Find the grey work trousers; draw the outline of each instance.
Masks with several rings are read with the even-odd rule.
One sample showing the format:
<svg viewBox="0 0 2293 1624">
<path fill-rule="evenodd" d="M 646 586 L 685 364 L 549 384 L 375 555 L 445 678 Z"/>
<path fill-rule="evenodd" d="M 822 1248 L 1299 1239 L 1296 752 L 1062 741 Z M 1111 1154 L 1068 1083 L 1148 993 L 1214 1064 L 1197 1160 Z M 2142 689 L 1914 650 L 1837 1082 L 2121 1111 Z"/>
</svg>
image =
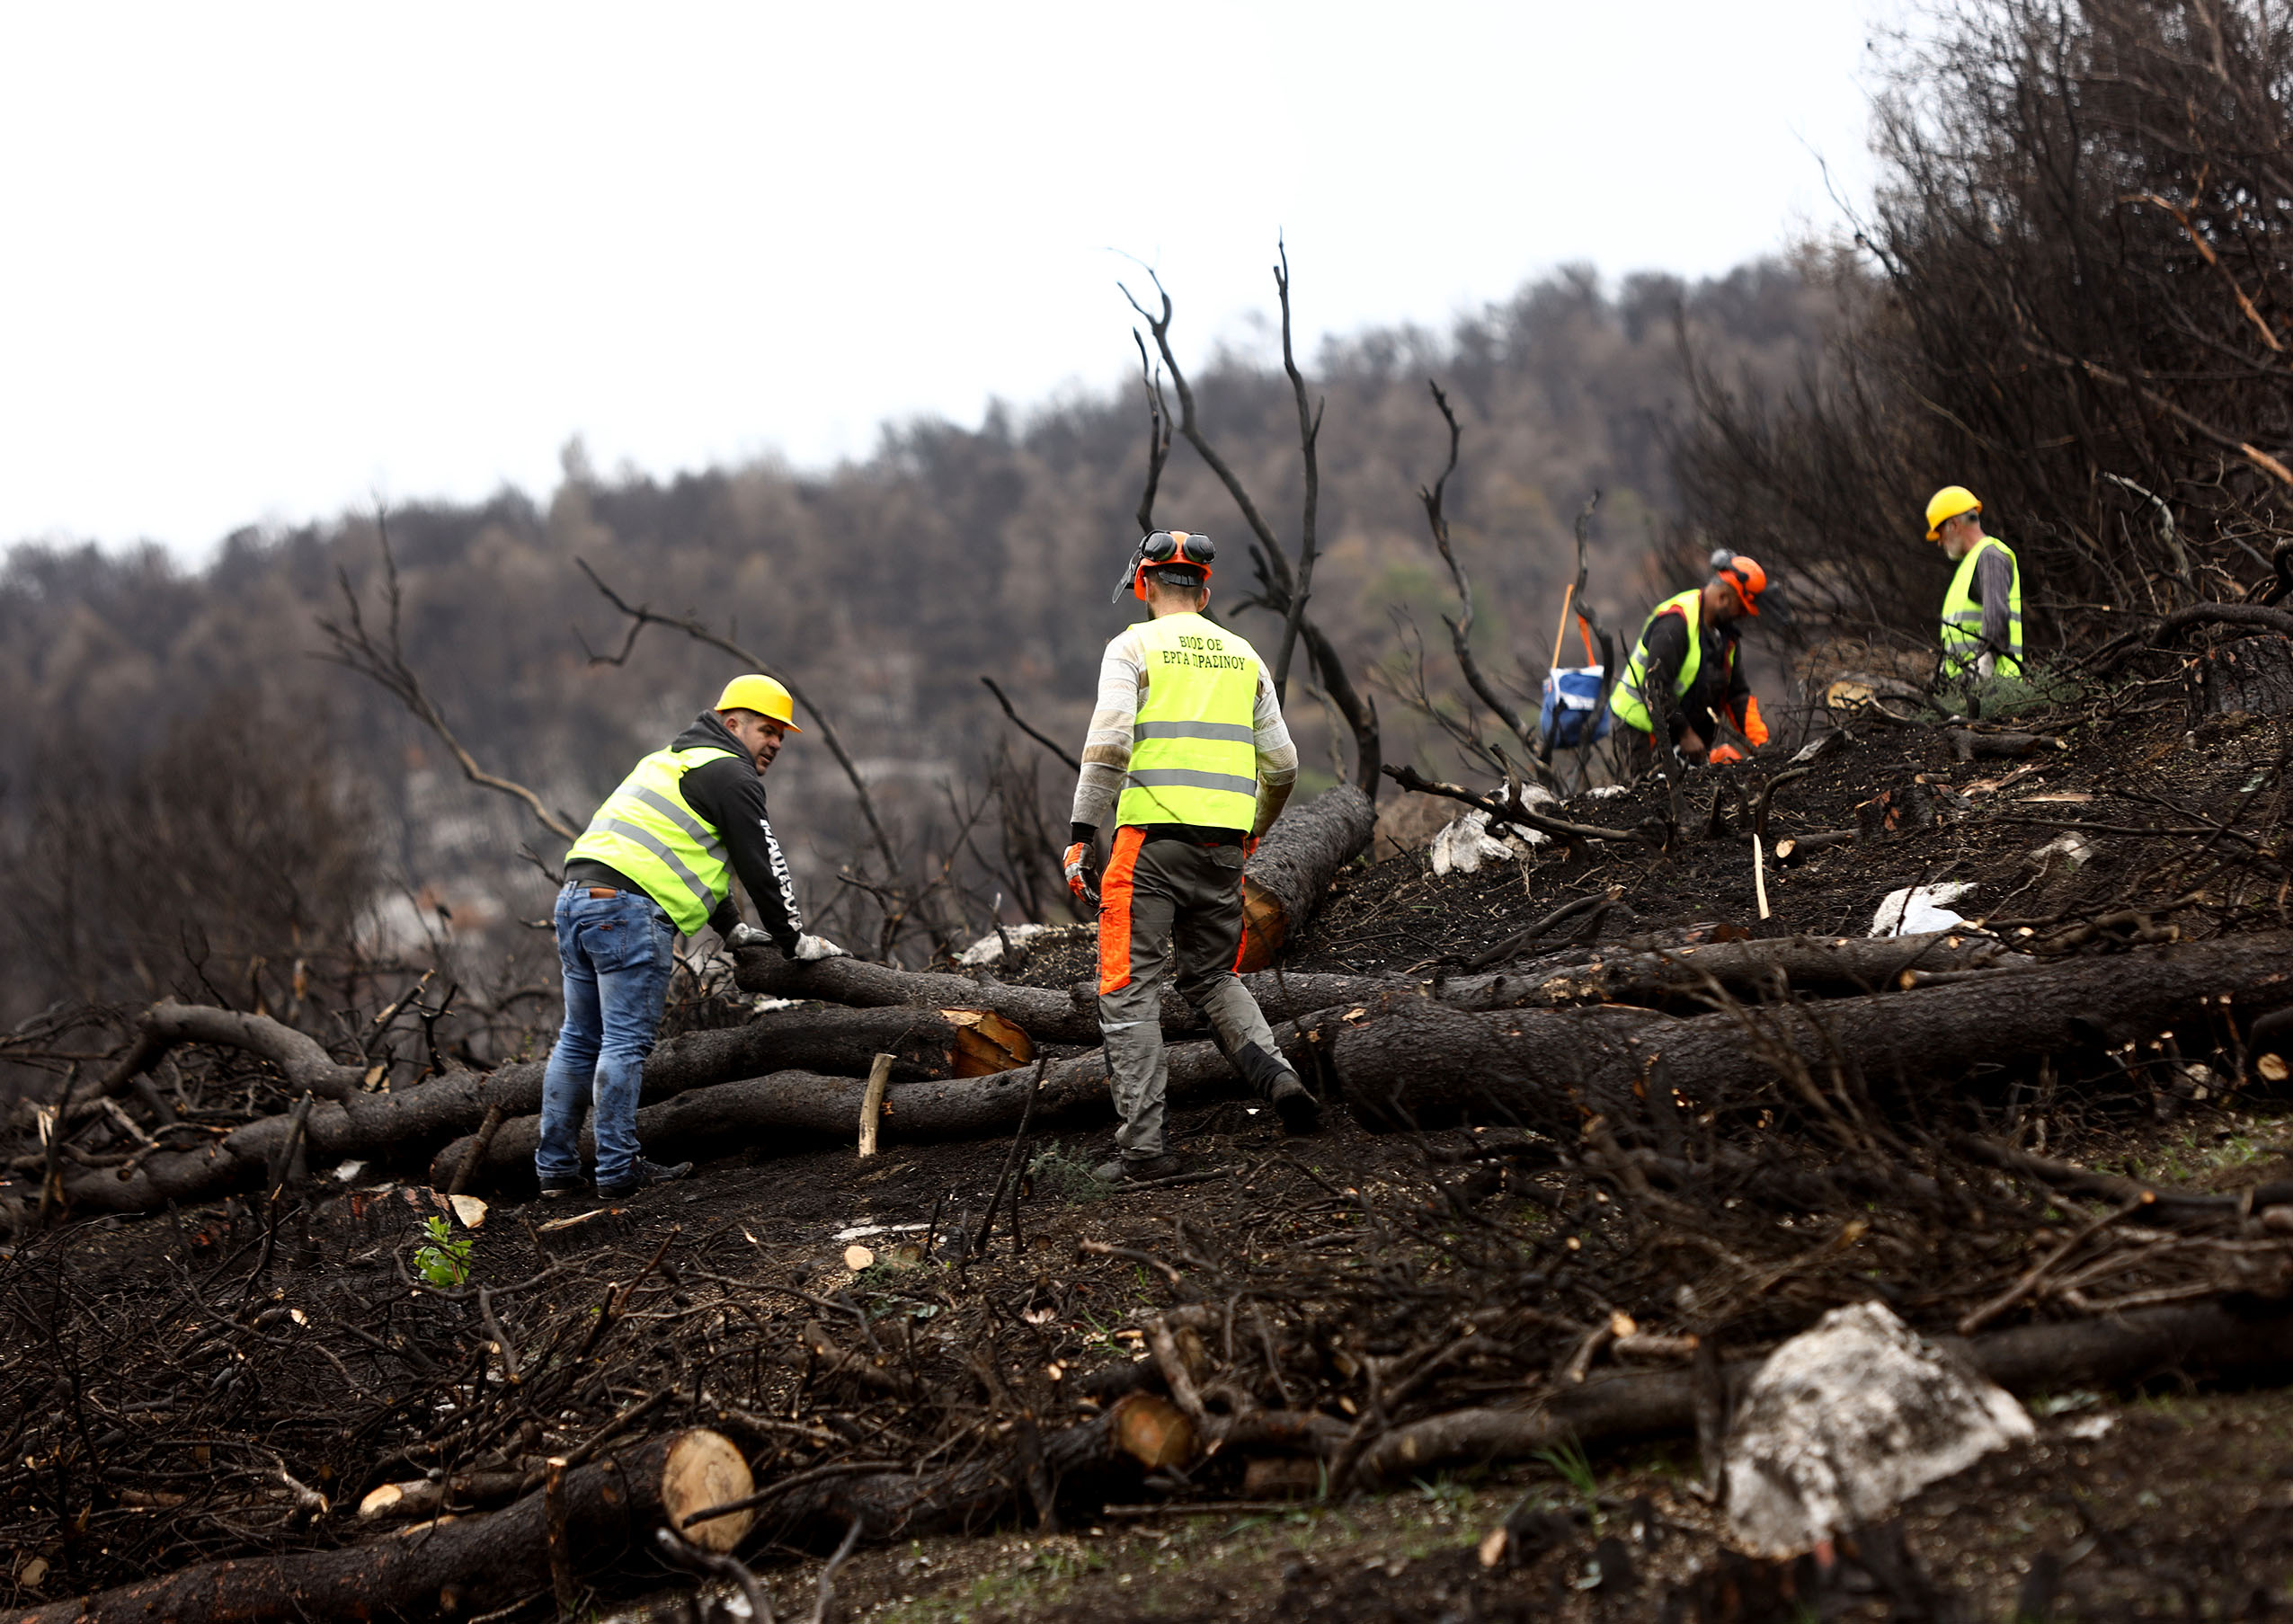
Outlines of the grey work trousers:
<svg viewBox="0 0 2293 1624">
<path fill-rule="evenodd" d="M 1143 830 L 1129 825 L 1119 830 L 1101 886 L 1099 1013 L 1114 1101 L 1122 1122 L 1115 1137 L 1124 1159 L 1151 1158 L 1167 1151 L 1167 1064 L 1160 1024 L 1161 989 L 1175 956 L 1177 986 L 1182 997 L 1209 1022 L 1224 1053 L 1263 1097 L 1288 1070 L 1259 1008 L 1235 972 L 1244 930 L 1241 883 L 1245 853 L 1240 845 L 1206 846 L 1176 837 L 1147 840 Z"/>
</svg>

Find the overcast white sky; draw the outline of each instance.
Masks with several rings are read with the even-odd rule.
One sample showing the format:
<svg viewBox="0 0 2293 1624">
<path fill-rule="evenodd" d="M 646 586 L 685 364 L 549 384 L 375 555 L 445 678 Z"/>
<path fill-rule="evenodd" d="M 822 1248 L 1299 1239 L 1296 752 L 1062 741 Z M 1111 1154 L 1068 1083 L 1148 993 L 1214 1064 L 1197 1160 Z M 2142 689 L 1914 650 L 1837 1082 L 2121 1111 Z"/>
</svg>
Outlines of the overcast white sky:
<svg viewBox="0 0 2293 1624">
<path fill-rule="evenodd" d="M 371 498 L 478 497 L 506 482 L 546 496 L 573 435 L 607 472 L 627 461 L 659 474 L 776 453 L 804 466 L 869 452 L 883 421 L 929 412 L 974 423 L 991 396 L 1020 404 L 1117 381 L 1132 360 L 1117 250 L 1156 263 L 1180 302 L 1181 358 L 1254 335 L 1277 230 L 1287 232 L 1306 335 L 1405 321 L 1438 324 L 1561 262 L 1713 273 L 1835 219 L 1815 154 L 1851 197 L 1869 191 L 1870 33 L 1894 0 L 1514 0 L 1514 4 L 108 4 L 76 2 L 0 9 L 0 537 L 158 539 L 197 559 L 236 526 L 328 516 Z"/>
</svg>

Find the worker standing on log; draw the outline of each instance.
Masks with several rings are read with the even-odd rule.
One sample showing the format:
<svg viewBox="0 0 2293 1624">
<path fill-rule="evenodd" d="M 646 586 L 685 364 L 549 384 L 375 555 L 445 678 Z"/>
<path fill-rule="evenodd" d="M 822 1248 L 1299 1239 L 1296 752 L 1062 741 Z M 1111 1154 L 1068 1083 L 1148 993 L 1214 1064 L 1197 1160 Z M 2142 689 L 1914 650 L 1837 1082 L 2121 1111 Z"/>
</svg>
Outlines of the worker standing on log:
<svg viewBox="0 0 2293 1624">
<path fill-rule="evenodd" d="M 769 940 L 789 959 L 814 960 L 842 955 L 844 950 L 804 930 L 789 874 L 769 823 L 761 777 L 795 727 L 789 690 L 770 677 L 750 673 L 729 681 L 714 710 L 704 711 L 664 750 L 643 758 L 569 850 L 554 917 L 564 984 L 564 1017 L 546 1069 L 536 1168 L 544 1198 L 560 1197 L 582 1187 L 577 1143 L 585 1092 L 591 1105 L 597 1194 L 610 1200 L 690 1172 L 690 1162 L 666 1167 L 643 1158 L 634 1127 L 645 1062 L 662 1016 L 676 936 L 714 927 L 729 947 Z M 765 922 L 760 931 L 742 922 L 730 890 L 736 871 Z"/>
<path fill-rule="evenodd" d="M 1986 534 L 1981 520 L 1982 503 L 1968 487 L 1951 485 L 1936 492 L 1926 506 L 1927 540 L 1939 543 L 1956 567 L 1942 606 L 1940 633 L 1942 653 L 1941 676 L 1945 685 L 1960 686 L 1997 678 L 2020 679 L 2023 646 L 2021 580 L 2017 557 L 2004 543 Z"/>
<path fill-rule="evenodd" d="M 1755 748 L 1770 736 L 1738 654 L 1741 617 L 1759 615 L 1758 599 L 1768 585 L 1764 570 L 1753 558 L 1723 551 L 1712 555 L 1712 576 L 1704 585 L 1667 598 L 1652 611 L 1611 698 L 1611 710 L 1626 729 L 1626 746 L 1637 769 L 1644 769 L 1652 758 L 1660 715 L 1672 746 L 1692 761 L 1732 762 L 1743 759 L 1735 746 L 1717 741 L 1721 721 L 1736 728 Z"/>
<path fill-rule="evenodd" d="M 1065 875 L 1079 900 L 1099 909 L 1099 1015 L 1118 1126 L 1115 1158 L 1095 1170 L 1107 1182 L 1164 1177 L 1181 1170 L 1166 1140 L 1167 1062 L 1161 1032 L 1161 987 L 1175 955 L 1178 990 L 1209 1023 L 1223 1052 L 1293 1132 L 1314 1126 L 1320 1106 L 1283 1056 L 1258 1007 L 1236 973 L 1244 934 L 1242 877 L 1246 859 L 1289 798 L 1298 762 L 1266 666 L 1244 638 L 1204 617 L 1214 546 L 1200 533 L 1159 530 L 1142 539 L 1115 594 L 1128 585 L 1151 615 L 1107 644 L 1072 810 Z M 1112 806 L 1118 825 L 1102 881 L 1095 871 L 1097 830 Z"/>
</svg>

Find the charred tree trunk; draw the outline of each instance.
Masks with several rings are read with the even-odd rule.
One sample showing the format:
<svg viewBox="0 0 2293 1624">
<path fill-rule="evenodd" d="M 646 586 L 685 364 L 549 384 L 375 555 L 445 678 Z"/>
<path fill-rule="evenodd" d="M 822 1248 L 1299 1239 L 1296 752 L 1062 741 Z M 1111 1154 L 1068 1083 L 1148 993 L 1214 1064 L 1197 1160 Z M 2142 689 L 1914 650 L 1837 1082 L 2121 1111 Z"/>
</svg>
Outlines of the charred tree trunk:
<svg viewBox="0 0 2293 1624">
<path fill-rule="evenodd" d="M 15 1615 L 22 1624 L 298 1624 L 311 1619 L 429 1620 L 484 1612 L 550 1588 L 550 1541 L 542 1493 L 538 1491 L 499 1513 L 416 1526 L 369 1544 L 260 1559 L 207 1562 L 171 1575 Z M 747 1496 L 753 1485 L 740 1451 L 715 1432 L 695 1429 L 657 1439 L 616 1459 L 567 1471 L 563 1479 L 564 1555 L 577 1572 L 594 1574 L 650 1549 L 652 1531 L 709 1506 Z M 713 1551 L 729 1550 L 745 1533 L 753 1518 L 745 1512 L 696 1526 L 686 1537 Z"/>
<path fill-rule="evenodd" d="M 2007 1389 L 2024 1393 L 2135 1382 L 2158 1375 L 2224 1376 L 2248 1371 L 2280 1371 L 2293 1353 L 2293 1315 L 2279 1310 L 2248 1316 L 2217 1302 L 2199 1306 L 2135 1310 L 2104 1320 L 2025 1327 L 1974 1339 L 1939 1338 Z M 1690 1432 L 1695 1425 L 1694 1377 L 1684 1371 L 1595 1378 L 1537 1408 L 1468 1407 L 1392 1429 L 1364 1451 L 1355 1471 L 1359 1482 L 1373 1484 L 1467 1462 L 1524 1459 L 1572 1441 L 1587 1445 Z M 1728 1386 L 1739 1389 L 1761 1362 L 1744 1360 L 1727 1368 Z"/>
<path fill-rule="evenodd" d="M 1586 1109 L 1634 1114 L 1636 1092 L 1658 1075 L 1699 1098 L 1757 1088 L 1793 1067 L 1803 1076 L 1826 1077 L 1842 1065 L 1877 1083 L 1898 1077 L 1944 1078 L 1979 1063 L 2097 1047 L 2208 1019 L 2208 1004 L 2231 996 L 2242 1018 L 2293 1005 L 2293 936 L 2271 934 L 2022 971 L 2005 970 L 1907 991 L 1680 1018 L 1616 1007 L 1570 1013 L 1467 1013 L 1418 998 L 1388 999 L 1349 1020 L 1325 1013 L 1314 1022 L 1314 1045 L 1329 1054 L 1356 1119 L 1376 1129 L 1471 1122 L 1526 1123 L 1574 1133 Z"/>
<path fill-rule="evenodd" d="M 1247 934 L 1240 967 L 1246 971 L 1263 970 L 1281 957 L 1288 942 L 1309 926 L 1340 868 L 1367 849 L 1374 832 L 1375 812 L 1370 795 L 1356 785 L 1339 785 L 1301 807 L 1287 810 L 1272 826 L 1246 866 L 1244 886 Z"/>
<path fill-rule="evenodd" d="M 856 1137 L 867 1090 L 865 1080 L 787 1071 L 689 1091 L 637 1113 L 636 1132 L 648 1152 L 725 1154 L 730 1149 L 819 1137 L 849 1142 Z M 985 1077 L 897 1083 L 885 1093 L 878 1127 L 881 1142 L 938 1140 L 1011 1133 L 1021 1120 L 1035 1069 L 1028 1066 Z M 1036 1127 L 1093 1125 L 1113 1118 L 1103 1050 L 1046 1065 L 1033 1118 Z M 1248 1087 L 1213 1042 L 1197 1040 L 1168 1048 L 1170 1105 L 1177 1107 L 1246 1096 Z M 502 1124 L 473 1180 L 530 1180 L 539 1118 L 530 1115 Z M 458 1140 L 439 1150 L 431 1166 L 433 1184 L 452 1178 L 475 1136 Z M 1296 1023 L 1275 1026 L 1274 1036 L 1296 1062 L 1308 1053 Z"/>
<path fill-rule="evenodd" d="M 645 1066 L 644 1098 L 658 1102 L 695 1087 L 790 1068 L 865 1075 L 878 1051 L 896 1055 L 894 1076 L 919 1079 L 985 1074 L 999 1055 L 1015 1066 L 1033 1054 L 1026 1034 L 1000 1020 L 979 1021 L 972 1011 L 902 1008 L 849 1010 L 803 1008 L 763 1012 L 741 1026 L 687 1034 L 657 1046 Z M 307 1153 L 314 1161 L 383 1158 L 418 1150 L 476 1128 L 493 1105 L 507 1119 L 502 1136 L 540 1108 L 544 1064 L 522 1061 L 484 1075 L 456 1071 L 424 1084 L 387 1093 L 358 1092 L 313 1106 L 303 1127 Z M 208 1199 L 253 1185 L 291 1131 L 289 1118 L 282 1114 L 250 1123 L 199 1151 L 154 1153 L 123 1178 L 113 1169 L 87 1169 L 67 1181 L 67 1196 L 80 1210 L 104 1211 L 151 1211 L 164 1204 Z M 201 1031 L 199 1042 L 234 1042 L 218 1031 Z M 236 1017 L 288 1032 L 262 1017 Z M 178 1006 L 169 1018 L 200 1011 Z"/>
</svg>

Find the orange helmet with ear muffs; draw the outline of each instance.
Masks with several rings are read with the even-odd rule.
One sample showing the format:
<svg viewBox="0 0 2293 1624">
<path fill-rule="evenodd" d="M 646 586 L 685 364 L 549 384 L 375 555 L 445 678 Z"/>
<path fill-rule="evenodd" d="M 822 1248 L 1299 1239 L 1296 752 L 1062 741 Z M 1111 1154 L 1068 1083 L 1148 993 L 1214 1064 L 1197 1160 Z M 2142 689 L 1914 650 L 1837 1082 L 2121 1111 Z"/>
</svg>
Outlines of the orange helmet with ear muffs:
<svg viewBox="0 0 2293 1624">
<path fill-rule="evenodd" d="M 1206 535 L 1182 531 L 1160 530 L 1142 537 L 1109 601 L 1117 602 L 1126 583 L 1138 599 L 1145 600 L 1147 572 L 1152 569 L 1165 584 L 1205 586 L 1212 573 L 1211 564 L 1215 555 L 1215 546 Z M 1185 580 L 1173 580 L 1184 572 Z M 1199 581 L 1191 578 L 1198 571 Z"/>
<path fill-rule="evenodd" d="M 1721 549 L 1712 554 L 1711 561 L 1715 580 L 1723 581 L 1732 588 L 1744 613 L 1754 617 L 1759 616 L 1758 599 L 1768 588 L 1768 579 L 1764 569 L 1751 557 Z"/>
</svg>

